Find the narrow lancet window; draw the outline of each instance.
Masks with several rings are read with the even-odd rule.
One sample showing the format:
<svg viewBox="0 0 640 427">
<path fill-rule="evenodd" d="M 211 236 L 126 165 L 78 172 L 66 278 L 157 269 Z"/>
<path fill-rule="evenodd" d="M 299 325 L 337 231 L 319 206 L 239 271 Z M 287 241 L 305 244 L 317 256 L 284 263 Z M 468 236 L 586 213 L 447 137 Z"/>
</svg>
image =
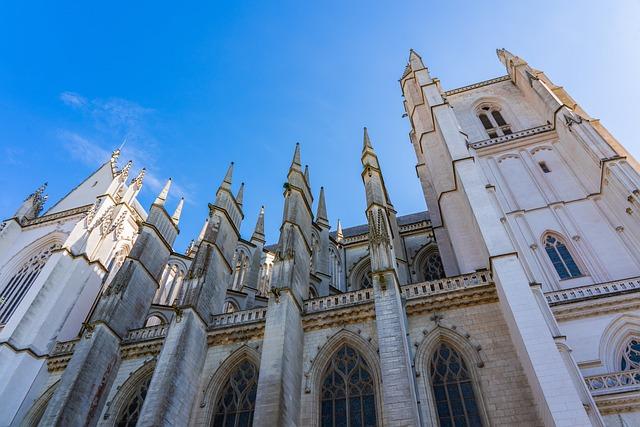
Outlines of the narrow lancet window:
<svg viewBox="0 0 640 427">
<path fill-rule="evenodd" d="M 561 280 L 583 276 L 579 268 L 564 242 L 563 242 L 554 236 L 548 235 L 545 239 L 544 243 L 545 245 L 545 249 L 553 265 Z"/>
<path fill-rule="evenodd" d="M 435 403 L 440 426 L 482 426 L 480 412 L 475 395 L 471 377 L 464 360 L 455 350 L 443 342 L 432 355 L 430 363 L 430 371 Z"/>
</svg>

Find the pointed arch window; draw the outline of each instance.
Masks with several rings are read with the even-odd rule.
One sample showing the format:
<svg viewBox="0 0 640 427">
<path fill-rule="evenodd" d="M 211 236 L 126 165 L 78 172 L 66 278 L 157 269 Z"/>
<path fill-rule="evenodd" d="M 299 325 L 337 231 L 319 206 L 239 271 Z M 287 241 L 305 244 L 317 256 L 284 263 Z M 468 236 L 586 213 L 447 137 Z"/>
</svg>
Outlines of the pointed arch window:
<svg viewBox="0 0 640 427">
<path fill-rule="evenodd" d="M 489 137 L 490 138 L 495 138 L 499 136 L 508 135 L 512 133 L 511 126 L 507 123 L 502 114 L 499 107 L 492 105 L 486 105 L 479 108 L 478 117 Z"/>
<path fill-rule="evenodd" d="M 471 377 L 464 360 L 457 351 L 445 343 L 441 343 L 432 355 L 430 361 L 430 373 L 434 399 L 440 426 L 482 426 L 480 411 L 476 398 Z"/>
<path fill-rule="evenodd" d="M 236 260 L 233 278 L 232 283 L 232 289 L 237 290 L 241 290 L 243 286 L 245 281 L 245 277 L 248 271 L 249 267 L 249 256 L 244 251 L 240 250 L 236 252 Z"/>
<path fill-rule="evenodd" d="M 247 427 L 252 425 L 256 399 L 258 376 L 258 371 L 252 362 L 244 360 L 238 367 L 230 377 L 221 392 L 216 405 L 212 426 L 215 427 Z"/>
<path fill-rule="evenodd" d="M 373 378 L 369 367 L 358 351 L 347 345 L 343 345 L 333 356 L 323 376 L 321 392 L 321 427 L 328 427 L 340 426 L 347 427 L 377 426 L 374 386 Z"/>
<path fill-rule="evenodd" d="M 425 281 L 433 281 L 441 279 L 445 277 L 445 274 L 441 259 L 438 253 L 434 252 L 426 257 L 422 268 Z"/>
<path fill-rule="evenodd" d="M 12 275 L 0 292 L 0 325 L 6 324 L 40 273 L 46 263 L 54 251 L 61 246 L 57 243 L 49 246 L 30 258 L 18 268 L 16 272 Z"/>
<path fill-rule="evenodd" d="M 565 243 L 557 237 L 553 235 L 547 235 L 544 240 L 545 250 L 561 280 L 583 276 L 579 268 L 573 257 L 569 251 Z"/>
<path fill-rule="evenodd" d="M 148 377 L 141 381 L 130 397 L 128 402 L 121 410 L 116 422 L 116 427 L 135 427 L 137 423 L 143 404 L 147 394 L 152 377 L 150 374 Z"/>
<path fill-rule="evenodd" d="M 636 338 L 632 338 L 627 344 L 623 351 L 620 362 L 620 370 L 624 371 L 627 370 L 633 370 L 640 369 L 640 339 Z"/>
<path fill-rule="evenodd" d="M 226 301 L 223 306 L 223 313 L 233 313 L 237 311 L 239 311 L 239 307 L 232 301 Z"/>
</svg>

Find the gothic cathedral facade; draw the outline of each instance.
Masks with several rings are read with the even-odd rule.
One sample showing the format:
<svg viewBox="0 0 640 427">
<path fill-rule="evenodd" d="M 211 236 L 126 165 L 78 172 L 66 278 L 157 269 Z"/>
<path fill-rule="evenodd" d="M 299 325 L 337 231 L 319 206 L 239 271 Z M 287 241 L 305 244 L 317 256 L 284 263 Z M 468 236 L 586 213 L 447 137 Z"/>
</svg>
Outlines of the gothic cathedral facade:
<svg viewBox="0 0 640 427">
<path fill-rule="evenodd" d="M 130 177 L 131 162 L 119 166 L 117 149 L 102 166 L 43 214 L 45 187 L 38 188 L 0 228 L 0 426 L 456 426 L 640 426 L 640 166 L 596 119 L 591 118 L 564 90 L 520 58 L 501 48 L 497 53 L 507 72 L 504 76 L 445 92 L 413 50 L 400 81 L 419 178 L 428 210 L 398 217 L 384 182 L 382 163 L 365 128 L 362 146 L 361 173 L 366 201 L 365 224 L 331 231 L 323 188 L 314 200 L 307 169 L 302 167 L 300 146 L 296 146 L 284 189 L 283 219 L 278 243 L 266 244 L 263 208 L 250 238 L 241 236 L 244 186 L 233 186 L 233 163 L 222 180 L 199 234 L 184 254 L 173 251 L 183 203 L 168 211 L 169 182 L 147 210 L 137 200 L 145 172 Z"/>
</svg>

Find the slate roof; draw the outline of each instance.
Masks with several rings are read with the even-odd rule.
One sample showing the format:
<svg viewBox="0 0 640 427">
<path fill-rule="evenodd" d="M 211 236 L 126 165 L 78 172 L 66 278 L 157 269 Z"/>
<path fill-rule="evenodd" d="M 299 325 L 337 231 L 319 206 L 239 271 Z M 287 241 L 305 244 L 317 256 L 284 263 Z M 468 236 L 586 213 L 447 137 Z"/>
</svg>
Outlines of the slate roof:
<svg viewBox="0 0 640 427">
<path fill-rule="evenodd" d="M 427 220 L 429 220 L 429 215 L 428 211 L 423 211 L 396 217 L 397 218 L 399 226 L 403 226 L 416 223 Z M 355 226 L 346 228 L 343 229 L 343 236 L 346 238 L 366 234 L 368 231 L 368 225 L 365 224 Z M 264 246 L 264 249 L 270 252 L 275 252 L 277 248 L 277 244 L 273 244 Z M 336 232 L 334 231 L 329 234 L 334 240 L 336 237 Z"/>
</svg>

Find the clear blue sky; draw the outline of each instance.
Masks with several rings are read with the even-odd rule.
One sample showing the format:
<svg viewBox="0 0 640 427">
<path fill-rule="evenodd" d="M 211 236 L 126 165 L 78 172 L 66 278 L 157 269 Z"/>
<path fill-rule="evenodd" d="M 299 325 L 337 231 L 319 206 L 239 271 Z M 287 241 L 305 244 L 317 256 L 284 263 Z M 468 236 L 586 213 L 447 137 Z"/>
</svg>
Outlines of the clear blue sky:
<svg viewBox="0 0 640 427">
<path fill-rule="evenodd" d="M 178 2 L 174 1 L 36 2 L 4 2 L 0 9 L 0 171 L 0 216 L 9 217 L 25 196 L 47 180 L 52 203 L 85 177 L 128 135 L 121 160 L 134 159 L 136 168 L 146 166 L 151 174 L 140 197 L 147 207 L 165 179 L 171 176 L 178 187 L 168 205 L 175 205 L 179 192 L 187 197 L 177 249 L 182 250 L 197 233 L 229 161 L 236 161 L 235 185 L 246 181 L 244 237 L 250 236 L 260 205 L 265 204 L 268 240 L 276 242 L 282 207 L 282 187 L 296 140 L 302 144 L 302 161 L 309 164 L 314 192 L 325 185 L 331 224 L 340 218 L 346 226 L 364 222 L 364 204 L 359 161 L 363 125 L 368 127 L 381 162 L 390 194 L 400 214 L 426 209 L 414 171 L 415 160 L 407 135 L 398 80 L 404 68 L 410 47 L 416 49 L 447 90 L 504 74 L 494 50 L 503 46 L 547 73 L 556 84 L 563 85 L 590 114 L 598 118 L 636 156 L 640 155 L 637 126 L 640 91 L 640 5 L 639 1 L 435 2 L 324 1 L 320 2 Z"/>
</svg>

